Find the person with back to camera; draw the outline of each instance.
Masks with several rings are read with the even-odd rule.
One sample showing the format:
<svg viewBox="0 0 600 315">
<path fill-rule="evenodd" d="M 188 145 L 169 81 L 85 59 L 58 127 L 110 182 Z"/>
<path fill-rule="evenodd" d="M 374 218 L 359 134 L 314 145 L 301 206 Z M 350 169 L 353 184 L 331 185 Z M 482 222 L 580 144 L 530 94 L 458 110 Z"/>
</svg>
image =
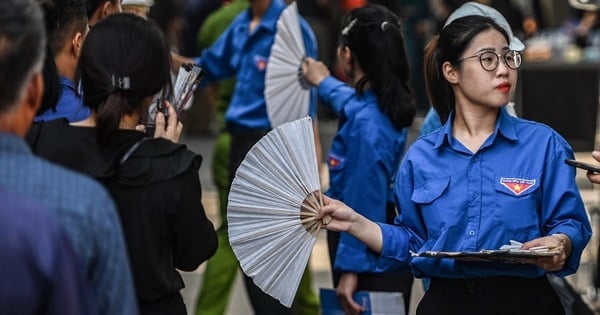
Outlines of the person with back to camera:
<svg viewBox="0 0 600 315">
<path fill-rule="evenodd" d="M 575 179 L 575 170 L 563 161 L 573 157 L 573 151 L 564 138 L 546 125 L 513 117 L 500 108 L 506 105 L 517 78 L 517 70 L 521 63 L 520 53 L 514 50 L 513 42 L 504 29 L 488 17 L 469 15 L 459 9 L 449 22 L 426 47 L 425 70 L 428 93 L 432 103 L 444 123 L 443 127 L 416 140 L 403 159 L 395 184 L 395 198 L 399 213 L 394 225 L 373 222 L 339 201 L 325 197 L 325 204 L 318 217 L 329 215 L 334 219 L 325 227 L 329 230 L 348 232 L 367 244 L 370 257 L 369 266 L 374 271 L 390 270 L 409 265 L 415 277 L 431 277 L 431 285 L 418 305 L 417 314 L 565 314 L 561 302 L 549 283 L 546 274 L 565 276 L 577 272 L 582 252 L 591 235 L 591 227 Z M 485 249 L 498 249 L 513 240 L 523 243 L 521 249 L 526 250 L 539 246 L 546 246 L 560 251 L 556 256 L 529 259 L 523 264 L 496 262 L 472 262 L 443 258 L 413 257 L 410 252 L 439 251 L 479 251 Z"/>
<path fill-rule="evenodd" d="M 407 129 L 411 124 L 416 111 L 409 85 L 409 68 L 399 18 L 381 5 L 368 5 L 350 11 L 345 15 L 338 48 L 338 60 L 347 76 L 351 81 L 352 87 L 332 77 L 324 64 L 308 57 L 303 65 L 304 78 L 310 84 L 318 87 L 319 98 L 338 113 L 340 121 L 328 158 L 330 177 L 330 188 L 327 194 L 361 211 L 362 215 L 374 221 L 392 223 L 396 213 L 393 198 L 393 182 L 406 147 Z M 365 250 L 366 246 L 350 234 L 328 231 L 328 244 L 333 270 L 333 283 L 341 304 L 348 315 L 358 313 L 363 308 L 352 298 L 355 291 L 362 290 L 402 292 L 407 314 L 413 277 L 408 269 L 382 273 L 372 273 L 368 267 L 368 257 Z"/>
<path fill-rule="evenodd" d="M 122 230 L 114 204 L 107 191 L 99 183 L 85 176 L 56 165 L 33 155 L 24 138 L 42 101 L 44 88 L 42 68 L 47 42 L 42 10 L 34 0 L 2 0 L 0 4 L 0 73 L 5 74 L 0 77 L 0 185 L 11 194 L 17 194 L 40 204 L 59 222 L 75 254 L 77 270 L 90 291 L 91 312 L 78 312 L 82 314 L 133 315 L 138 314 L 133 283 Z M 13 287 L 18 286 L 5 277 L 0 277 L 3 286 Z M 28 274 L 29 277 L 43 276 L 43 272 Z M 23 314 L 25 310 L 15 311 L 6 314 Z M 70 295 L 70 299 L 77 300 L 77 295 Z M 3 257 L 2 261 L 7 264 L 10 260 Z M 29 303 L 35 303 L 32 296 Z M 37 243 L 31 248 L 39 248 Z"/>
<path fill-rule="evenodd" d="M 123 13 L 108 16 L 93 27 L 84 45 L 79 65 L 85 105 L 90 107 L 92 114 L 90 118 L 80 122 L 70 123 L 63 119 L 43 123 L 30 130 L 28 139 L 35 153 L 54 162 L 88 175 L 102 182 L 116 202 L 129 252 L 141 314 L 187 314 L 180 291 L 185 285 L 177 270 L 193 271 L 213 254 L 218 246 L 214 225 L 207 219 L 202 203 L 202 192 L 198 172 L 202 158 L 177 142 L 183 128 L 173 107 L 165 101 L 169 113 L 167 122 L 163 113 L 157 113 L 155 138 L 147 137 L 143 131 L 136 130 L 136 126 L 149 107 L 155 95 L 170 88 L 170 62 L 168 46 L 160 30 L 143 18 L 136 15 Z"/>
<path fill-rule="evenodd" d="M 35 118 L 35 122 L 51 120 L 64 117 L 71 121 L 79 121 L 89 117 L 90 113 L 89 108 L 83 106 L 83 99 L 76 78 L 76 69 L 82 46 L 88 31 L 88 21 L 86 13 L 86 0 L 38 0 L 44 12 L 46 29 L 48 33 L 48 52 L 51 62 L 45 65 L 45 82 L 48 86 L 45 93 L 57 93 L 50 90 L 57 85 L 59 98 L 51 103 L 42 105 Z M 47 72 L 55 69 L 59 73 L 50 75 Z"/>
</svg>

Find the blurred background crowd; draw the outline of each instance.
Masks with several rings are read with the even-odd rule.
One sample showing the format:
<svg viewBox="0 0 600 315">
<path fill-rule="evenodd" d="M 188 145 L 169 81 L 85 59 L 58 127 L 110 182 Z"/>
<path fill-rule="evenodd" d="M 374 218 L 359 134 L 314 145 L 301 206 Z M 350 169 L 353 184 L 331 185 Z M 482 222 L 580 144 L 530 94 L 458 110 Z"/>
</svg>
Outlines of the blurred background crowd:
<svg viewBox="0 0 600 315">
<path fill-rule="evenodd" d="M 576 9 L 566 0 L 480 0 L 480 2 L 494 7 L 506 17 L 516 35 L 525 41 L 526 46 L 525 57 L 526 61 L 554 61 L 571 63 L 586 62 L 595 62 L 600 60 L 600 46 L 599 19 L 597 11 Z M 384 5 L 399 15 L 403 22 L 403 27 L 411 69 L 411 81 L 418 111 L 423 116 L 429 107 L 422 72 L 422 53 L 425 45 L 431 37 L 439 31 L 450 12 L 466 1 L 462 0 L 369 0 L 372 2 Z M 198 56 L 202 51 L 199 38 L 201 26 L 208 16 L 219 8 L 231 4 L 232 0 L 127 0 L 123 5 L 125 9 L 136 6 L 148 11 L 148 16 L 157 22 L 168 36 L 172 50 L 184 56 Z M 297 0 L 300 14 L 307 20 L 317 37 L 319 49 L 319 58 L 339 77 L 343 78 L 343 74 L 336 70 L 335 49 L 340 27 L 340 18 L 350 9 L 364 5 L 368 0 Z M 206 97 L 197 97 L 191 112 L 187 113 L 186 119 L 194 123 L 186 124 L 186 132 L 216 134 L 217 126 L 214 117 L 216 110 Z M 322 105 L 319 110 L 321 119 L 334 118 Z"/>
</svg>

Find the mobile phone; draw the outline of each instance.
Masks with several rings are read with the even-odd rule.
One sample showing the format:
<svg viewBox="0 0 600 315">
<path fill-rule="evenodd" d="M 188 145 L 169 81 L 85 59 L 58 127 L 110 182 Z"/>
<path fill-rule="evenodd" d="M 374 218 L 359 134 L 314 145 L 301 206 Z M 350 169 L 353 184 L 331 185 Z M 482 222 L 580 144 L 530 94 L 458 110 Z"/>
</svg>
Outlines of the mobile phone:
<svg viewBox="0 0 600 315">
<path fill-rule="evenodd" d="M 583 162 L 572 159 L 566 159 L 565 162 L 570 165 L 575 167 L 589 171 L 596 173 L 600 173 L 600 165 L 595 165 L 588 163 Z"/>
</svg>

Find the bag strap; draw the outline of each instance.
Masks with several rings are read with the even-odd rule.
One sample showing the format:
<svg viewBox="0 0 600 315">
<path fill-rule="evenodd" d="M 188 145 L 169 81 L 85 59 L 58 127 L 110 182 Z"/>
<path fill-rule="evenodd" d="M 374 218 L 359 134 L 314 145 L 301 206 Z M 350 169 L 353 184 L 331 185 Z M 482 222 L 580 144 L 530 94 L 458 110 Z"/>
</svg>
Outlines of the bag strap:
<svg viewBox="0 0 600 315">
<path fill-rule="evenodd" d="M 138 148 L 141 144 L 151 139 L 154 139 L 151 137 L 145 137 L 140 139 L 131 146 L 124 154 L 119 161 L 119 165 L 123 165 L 131 156 Z"/>
</svg>

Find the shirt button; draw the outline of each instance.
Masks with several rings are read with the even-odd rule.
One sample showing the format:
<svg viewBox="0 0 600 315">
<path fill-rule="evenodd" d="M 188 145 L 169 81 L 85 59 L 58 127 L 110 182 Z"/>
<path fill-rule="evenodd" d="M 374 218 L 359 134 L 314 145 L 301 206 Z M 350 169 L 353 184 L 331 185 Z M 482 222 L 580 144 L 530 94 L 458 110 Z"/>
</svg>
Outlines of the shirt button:
<svg viewBox="0 0 600 315">
<path fill-rule="evenodd" d="M 474 199 L 478 197 L 478 193 L 476 192 L 472 194 L 472 198 Z"/>
<path fill-rule="evenodd" d="M 478 160 L 477 156 L 476 158 L 475 156 L 472 160 L 473 163 L 477 162 Z"/>
<path fill-rule="evenodd" d="M 470 237 L 471 236 L 475 235 L 475 231 L 474 230 L 470 230 L 469 233 Z"/>
</svg>

